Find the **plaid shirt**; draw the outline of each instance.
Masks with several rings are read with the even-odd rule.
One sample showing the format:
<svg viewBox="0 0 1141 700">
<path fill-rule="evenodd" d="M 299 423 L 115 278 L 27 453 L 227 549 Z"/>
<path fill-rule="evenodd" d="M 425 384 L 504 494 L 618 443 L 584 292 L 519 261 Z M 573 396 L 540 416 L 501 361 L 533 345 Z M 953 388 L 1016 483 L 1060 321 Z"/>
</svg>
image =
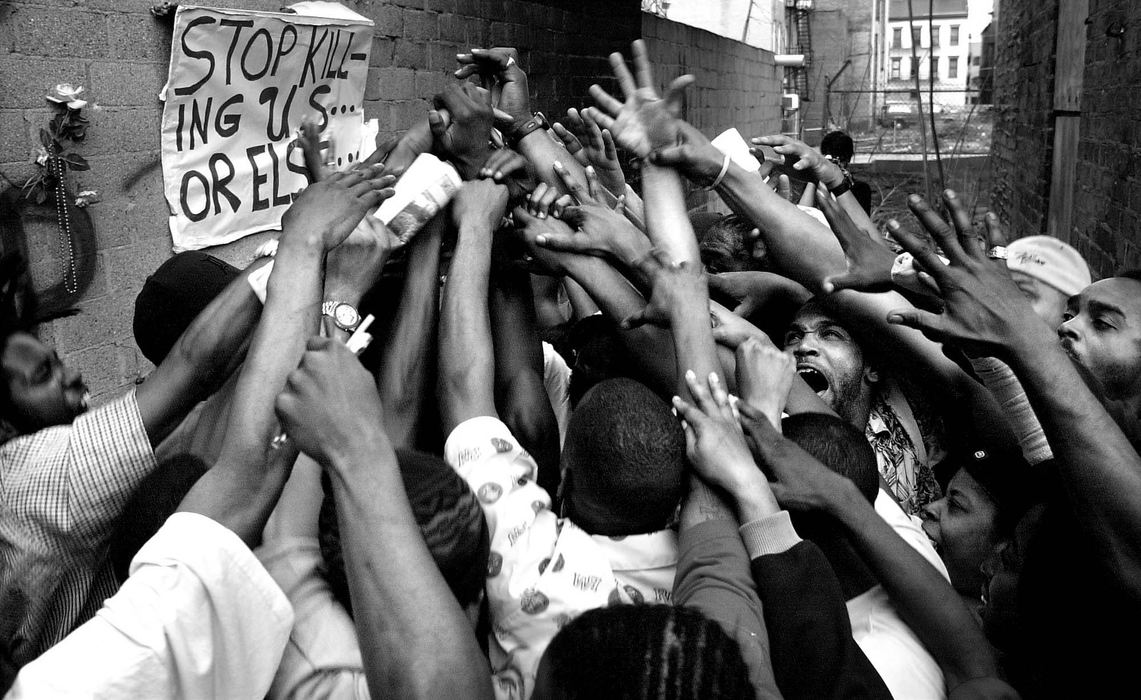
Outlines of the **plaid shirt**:
<svg viewBox="0 0 1141 700">
<path fill-rule="evenodd" d="M 31 661 L 93 615 L 118 587 L 106 558 L 107 541 L 124 506 L 139 484 L 156 466 L 154 455 L 133 393 L 79 416 L 71 424 L 55 426 L 13 439 L 0 446 L 0 649 L 18 667 Z"/>
</svg>

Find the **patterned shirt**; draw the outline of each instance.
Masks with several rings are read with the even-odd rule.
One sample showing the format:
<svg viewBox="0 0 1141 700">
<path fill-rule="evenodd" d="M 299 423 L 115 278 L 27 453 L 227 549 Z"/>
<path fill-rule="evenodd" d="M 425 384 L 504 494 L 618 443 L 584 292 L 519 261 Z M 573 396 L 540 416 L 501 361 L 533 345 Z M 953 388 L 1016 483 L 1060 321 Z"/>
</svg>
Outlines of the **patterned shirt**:
<svg viewBox="0 0 1141 700">
<path fill-rule="evenodd" d="M 124 506 L 142 480 L 157 466 L 133 391 L 121 398 L 77 417 L 71 424 L 54 426 L 0 444 L 0 649 L 19 667 L 31 661 L 93 615 L 118 587 L 106 557 L 107 541 Z"/>
<path fill-rule="evenodd" d="M 924 444 L 920 429 L 912 418 L 913 430 L 909 431 L 902 420 L 899 412 L 892 404 L 891 398 L 906 402 L 901 392 L 893 388 L 878 392 L 873 402 L 864 434 L 875 453 L 880 473 L 905 512 L 910 515 L 917 514 L 923 506 L 941 497 L 941 490 L 936 480 L 930 459 L 928 446 Z"/>
<path fill-rule="evenodd" d="M 486 586 L 492 629 L 490 652 L 496 697 L 524 700 L 532 695 L 538 662 L 550 641 L 562 627 L 583 611 L 619 603 L 670 603 L 678 556 L 677 534 L 671 530 L 615 538 L 589 534 L 566 519 L 559 519 L 550 509 L 550 496 L 534 482 L 538 466 L 499 419 L 483 416 L 467 420 L 455 428 L 445 443 L 445 459 L 474 490 L 484 510 L 490 533 L 489 571 Z"/>
</svg>

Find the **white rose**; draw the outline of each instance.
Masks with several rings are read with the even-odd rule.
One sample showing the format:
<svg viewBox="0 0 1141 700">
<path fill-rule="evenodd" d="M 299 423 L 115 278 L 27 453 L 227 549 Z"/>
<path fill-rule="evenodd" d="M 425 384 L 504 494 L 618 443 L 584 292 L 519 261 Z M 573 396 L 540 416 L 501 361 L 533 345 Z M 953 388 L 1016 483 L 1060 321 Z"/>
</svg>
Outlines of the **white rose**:
<svg viewBox="0 0 1141 700">
<path fill-rule="evenodd" d="M 49 93 L 46 97 L 49 101 L 59 104 L 64 104 L 70 109 L 74 110 L 83 108 L 87 105 L 87 101 L 79 98 L 85 89 L 81 86 L 74 86 L 68 83 L 62 83 L 56 85 Z"/>
</svg>

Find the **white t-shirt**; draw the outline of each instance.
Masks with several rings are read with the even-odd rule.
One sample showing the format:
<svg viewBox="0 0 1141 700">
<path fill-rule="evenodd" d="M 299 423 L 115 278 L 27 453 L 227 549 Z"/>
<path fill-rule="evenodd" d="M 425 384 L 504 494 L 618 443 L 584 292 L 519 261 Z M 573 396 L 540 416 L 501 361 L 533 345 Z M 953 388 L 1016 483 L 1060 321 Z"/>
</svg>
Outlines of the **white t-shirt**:
<svg viewBox="0 0 1141 700">
<path fill-rule="evenodd" d="M 21 670 L 6 699 L 91 697 L 136 700 L 143 698 L 261 698 L 267 693 L 293 624 L 292 610 L 284 595 L 252 553 L 234 533 L 206 516 L 186 512 L 173 514 L 132 560 L 130 577 L 93 617 Z"/>
<path fill-rule="evenodd" d="M 488 522 L 490 538 L 489 569 L 486 587 L 492 630 L 490 652 L 496 697 L 524 700 L 533 693 L 535 673 L 544 650 L 562 626 L 586 610 L 618 603 L 671 603 L 678 554 L 677 535 L 671 530 L 614 538 L 590 534 L 552 512 L 549 495 L 533 481 L 538 469 L 532 457 L 522 448 L 504 423 L 494 417 L 482 416 L 467 420 L 454 429 L 445 443 L 445 459 L 475 492 Z"/>
<path fill-rule="evenodd" d="M 886 590 L 880 585 L 876 586 L 846 602 L 854 639 L 882 678 L 894 697 L 912 700 L 941 700 L 946 697 L 944 676 L 937 663 L 911 629 L 899 616 Z M 949 579 L 946 567 L 919 524 L 918 518 L 907 515 L 882 488 L 877 495 L 874 505 L 876 511 L 900 536 L 938 570 L 943 577 Z"/>
</svg>

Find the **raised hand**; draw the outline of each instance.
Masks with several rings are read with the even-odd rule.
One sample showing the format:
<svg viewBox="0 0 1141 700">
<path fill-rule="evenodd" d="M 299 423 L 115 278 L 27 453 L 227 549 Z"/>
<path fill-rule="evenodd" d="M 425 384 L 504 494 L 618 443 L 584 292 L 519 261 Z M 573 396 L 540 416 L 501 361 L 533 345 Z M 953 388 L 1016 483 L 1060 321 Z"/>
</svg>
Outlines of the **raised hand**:
<svg viewBox="0 0 1141 700">
<path fill-rule="evenodd" d="M 624 215 L 622 198 L 616 208 L 612 210 L 595 200 L 593 168 L 586 169 L 589 183 L 585 186 L 573 178 L 560 163 L 556 162 L 554 169 L 567 187 L 571 201 L 562 204 L 559 217 L 577 231 L 568 235 L 560 233 L 542 234 L 535 239 L 537 244 L 554 250 L 600 256 L 610 256 L 624 264 L 630 265 L 649 250 L 649 241 Z"/>
<path fill-rule="evenodd" d="M 516 122 L 526 120 L 532 116 L 529 105 L 529 92 L 527 76 L 519 63 L 517 49 L 510 47 L 494 47 L 489 49 L 475 48 L 469 53 L 457 54 L 457 61 L 461 67 L 454 72 L 457 78 L 464 79 L 477 74 L 484 80 L 484 87 L 490 90 L 493 105 L 507 114 Z"/>
<path fill-rule="evenodd" d="M 762 330 L 744 318 L 730 311 L 725 307 L 715 301 L 710 300 L 710 312 L 713 322 L 712 336 L 715 342 L 731 349 L 735 350 L 746 340 L 754 336 L 767 337 Z M 709 279 L 711 286 L 715 277 L 710 275 Z"/>
<path fill-rule="evenodd" d="M 575 235 L 568 225 L 559 219 L 552 217 L 541 219 L 528 213 L 522 206 L 515 208 L 512 215 L 515 227 L 514 231 L 516 238 L 526 251 L 525 261 L 529 270 L 535 273 L 556 276 L 567 276 L 566 259 L 574 254 L 549 249 L 537 243 L 537 238 L 551 236 L 568 237 Z"/>
<path fill-rule="evenodd" d="M 397 176 L 401 175 L 419 155 L 432 151 L 434 143 L 434 137 L 429 117 L 425 117 L 407 130 L 400 138 L 384 160 L 388 171 Z M 436 111 L 440 125 L 446 125 L 450 123 L 451 119 L 447 111 L 438 107 Z M 382 152 L 378 149 L 377 154 Z"/>
<path fill-rule="evenodd" d="M 769 482 L 772 492 L 781 506 L 789 509 L 834 512 L 837 497 L 843 493 L 846 479 L 829 469 L 793 442 L 782 436 L 766 415 L 746 402 L 739 402 L 737 406 L 741 424 L 748 437 L 748 442 L 758 463 L 775 481 Z"/>
<path fill-rule="evenodd" d="M 848 264 L 848 273 L 830 275 L 823 280 L 822 289 L 826 294 L 845 289 L 852 289 L 868 292 L 879 292 L 891 290 L 892 285 L 891 270 L 896 257 L 889 249 L 871 239 L 866 231 L 857 226 L 843 209 L 835 202 L 826 188 L 822 187 L 816 191 L 816 204 L 824 214 L 832 230 L 844 251 Z"/>
<path fill-rule="evenodd" d="M 773 425 L 779 425 L 795 376 L 795 361 L 791 355 L 779 349 L 762 333 L 745 339 L 736 349 L 736 373 L 737 389 L 740 399 L 766 416 Z"/>
<path fill-rule="evenodd" d="M 771 147 L 776 152 L 784 156 L 785 172 L 797 176 L 801 179 L 808 179 L 823 183 L 831 188 L 838 186 L 844 181 L 843 171 L 834 163 L 823 156 L 819 151 L 796 139 L 779 134 L 750 139 L 753 144 Z M 765 156 L 756 149 L 750 149 L 762 162 Z"/>
<path fill-rule="evenodd" d="M 313 337 L 308 341 L 307 348 L 297 369 L 290 373 L 283 390 L 276 398 L 275 411 L 282 426 L 299 449 L 324 465 L 334 462 L 336 457 L 354 449 L 369 449 L 368 438 L 384 438 L 381 406 L 374 379 L 357 358 L 343 343 L 329 338 Z"/>
<path fill-rule="evenodd" d="M 709 276 L 709 286 L 713 290 L 737 300 L 738 305 L 733 309 L 733 313 L 746 318 L 773 303 L 800 305 L 812 297 L 811 292 L 795 282 L 775 273 L 760 271 L 744 271 L 715 274 Z"/>
<path fill-rule="evenodd" d="M 675 141 L 654 151 L 649 159 L 656 165 L 674 167 L 688 179 L 704 186 L 709 186 L 714 183 L 725 166 L 726 156 L 703 134 L 689 123 L 679 119 L 675 126 Z"/>
<path fill-rule="evenodd" d="M 486 179 L 466 181 L 456 195 L 452 203 L 452 218 L 456 227 L 462 229 L 467 225 L 476 225 L 482 230 L 493 231 L 497 229 L 505 213 L 508 201 L 508 188 Z"/>
<path fill-rule="evenodd" d="M 590 86 L 590 93 L 600 107 L 600 112 L 590 114 L 601 127 L 610 130 L 618 144 L 640 157 L 647 157 L 653 150 L 669 145 L 675 140 L 684 90 L 695 81 L 693 76 L 685 75 L 675 79 L 668 88 L 664 99 L 658 96 L 644 41 L 638 40 L 632 44 L 633 60 L 638 80 L 630 73 L 621 54 L 616 52 L 611 54 L 609 60 L 625 99 L 622 103 L 597 85 Z"/>
<path fill-rule="evenodd" d="M 456 165 L 464 179 L 474 179 L 490 154 L 489 138 L 493 119 L 493 110 L 487 99 L 486 92 L 468 83 L 451 84 L 441 93 L 434 98 L 435 109 L 429 113 L 429 124 L 437 145 Z M 450 117 L 450 123 L 444 118 L 443 109 Z"/>
<path fill-rule="evenodd" d="M 1021 340 L 1041 339 L 1053 334 L 1039 318 L 1011 279 L 1005 259 L 990 252 L 1005 246 L 1007 240 L 994 213 L 986 215 L 986 249 L 972 230 L 969 216 L 955 192 L 948 190 L 943 195 L 954 226 L 953 230 L 920 196 L 912 195 L 909 199 L 909 207 L 929 234 L 933 237 L 951 263 L 944 266 L 927 237 L 913 234 L 901 228 L 893 232 L 899 242 L 927 272 L 936 283 L 944 303 L 944 313 L 936 314 L 913 308 L 891 311 L 887 318 L 888 322 L 916 328 L 935 341 L 953 341 L 970 354 L 1006 357 L 1012 346 Z"/>
<path fill-rule="evenodd" d="M 319 236 L 326 251 L 341 244 L 357 226 L 365 214 L 393 195 L 392 185 L 395 178 L 383 174 L 383 166 L 366 166 L 347 171 L 333 173 L 322 180 L 308 186 L 293 203 L 282 218 L 282 243 L 298 236 Z"/>
<path fill-rule="evenodd" d="M 525 157 L 510 148 L 502 148 L 492 151 L 484 165 L 479 172 L 480 177 L 493 179 L 496 183 L 505 184 L 509 176 L 519 174 L 526 174 L 527 161 Z"/>
<path fill-rule="evenodd" d="M 735 494 L 755 486 L 758 481 L 764 479 L 754 462 L 735 412 L 730 404 L 728 395 L 716 373 L 711 373 L 706 381 L 700 381 L 692 370 L 686 370 L 685 380 L 693 400 L 692 404 L 677 396 L 673 397 L 673 405 L 682 421 L 689 460 L 701 477 L 713 485 Z"/>
<path fill-rule="evenodd" d="M 636 267 L 643 278 L 649 281 L 652 290 L 650 299 L 642 311 L 633 314 L 621 322 L 622 328 L 629 328 L 649 323 L 662 326 L 669 326 L 671 313 L 696 299 L 704 300 L 708 298 L 705 276 L 699 264 L 690 262 L 674 263 L 662 249 L 655 248 L 636 262 Z"/>
<path fill-rule="evenodd" d="M 566 133 L 569 139 L 558 134 L 571 151 L 571 139 L 580 145 L 581 151 L 572 151 L 584 166 L 593 166 L 598 174 L 601 184 L 617 197 L 625 192 L 626 183 L 613 137 L 609 130 L 600 128 L 592 115 L 592 110 L 584 110 L 580 113 L 576 108 L 569 108 L 567 112 L 567 121 L 570 131 Z"/>
<path fill-rule="evenodd" d="M 560 122 L 554 122 L 552 125 L 552 130 L 556 136 L 562 142 L 568 153 L 572 155 L 579 164 L 584 167 L 590 165 L 590 161 L 579 138 Z"/>
</svg>

